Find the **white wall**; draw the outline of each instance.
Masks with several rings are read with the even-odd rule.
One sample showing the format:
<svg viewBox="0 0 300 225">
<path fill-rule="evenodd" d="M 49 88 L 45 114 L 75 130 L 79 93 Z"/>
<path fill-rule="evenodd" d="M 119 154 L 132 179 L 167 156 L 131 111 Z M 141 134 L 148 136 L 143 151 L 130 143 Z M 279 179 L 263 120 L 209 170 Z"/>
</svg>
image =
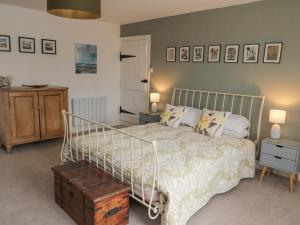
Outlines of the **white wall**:
<svg viewBox="0 0 300 225">
<path fill-rule="evenodd" d="M 41 11 L 27 9 L 0 4 L 0 35 L 11 35 L 12 52 L 0 52 L 0 75 L 12 75 L 13 79 L 13 85 L 39 83 L 66 86 L 70 88 L 69 93 L 69 100 L 73 97 L 78 97 L 97 96 L 104 95 L 108 97 L 107 106 L 107 123 L 114 125 L 119 123 L 119 117 L 118 108 L 120 104 L 120 64 L 119 60 L 120 42 L 120 29 L 119 25 L 101 22 L 97 20 L 92 21 L 67 19 L 53 16 Z M 74 47 L 75 43 L 97 44 L 98 48 L 98 74 L 90 75 L 75 75 L 75 52 Z M 19 53 L 18 48 L 18 36 L 32 37 L 36 39 L 36 54 Z M 45 55 L 41 53 L 41 38 L 54 39 L 57 41 L 57 55 Z"/>
</svg>

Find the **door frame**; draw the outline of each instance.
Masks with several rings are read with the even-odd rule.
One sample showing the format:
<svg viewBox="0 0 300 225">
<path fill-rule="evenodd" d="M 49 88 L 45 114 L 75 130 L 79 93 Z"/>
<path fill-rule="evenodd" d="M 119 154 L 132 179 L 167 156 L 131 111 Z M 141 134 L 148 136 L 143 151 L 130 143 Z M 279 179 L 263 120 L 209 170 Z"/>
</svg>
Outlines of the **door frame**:
<svg viewBox="0 0 300 225">
<path fill-rule="evenodd" d="M 147 78 L 148 82 L 146 86 L 147 102 L 147 109 L 144 110 L 148 110 L 145 112 L 149 112 L 150 102 L 150 91 L 151 73 L 151 35 L 138 35 L 136 36 L 131 36 L 121 37 L 121 42 L 124 41 L 128 40 L 129 41 L 142 40 L 146 40 L 147 44 L 147 53 L 148 51 L 147 58 Z M 121 89 L 121 85 L 120 83 L 120 87 Z M 120 81 L 121 83 L 121 78 Z"/>
</svg>

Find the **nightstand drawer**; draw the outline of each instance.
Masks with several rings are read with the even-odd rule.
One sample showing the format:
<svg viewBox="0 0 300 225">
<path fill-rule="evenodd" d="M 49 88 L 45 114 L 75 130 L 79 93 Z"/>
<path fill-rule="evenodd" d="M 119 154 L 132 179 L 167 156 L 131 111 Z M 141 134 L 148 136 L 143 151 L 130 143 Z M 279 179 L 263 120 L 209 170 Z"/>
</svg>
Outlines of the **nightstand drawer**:
<svg viewBox="0 0 300 225">
<path fill-rule="evenodd" d="M 295 161 L 297 156 L 297 151 L 294 149 L 289 148 L 284 146 L 277 145 L 274 143 L 275 144 L 265 143 L 263 141 L 262 148 L 262 153 L 269 154 L 275 156 L 281 157 L 287 159 Z"/>
<path fill-rule="evenodd" d="M 279 158 L 281 157 L 267 154 L 262 154 L 261 157 L 260 161 L 262 165 L 268 166 L 273 168 L 276 169 L 282 170 L 288 172 L 294 172 L 295 170 L 295 161 L 293 161 L 283 158 Z"/>
</svg>

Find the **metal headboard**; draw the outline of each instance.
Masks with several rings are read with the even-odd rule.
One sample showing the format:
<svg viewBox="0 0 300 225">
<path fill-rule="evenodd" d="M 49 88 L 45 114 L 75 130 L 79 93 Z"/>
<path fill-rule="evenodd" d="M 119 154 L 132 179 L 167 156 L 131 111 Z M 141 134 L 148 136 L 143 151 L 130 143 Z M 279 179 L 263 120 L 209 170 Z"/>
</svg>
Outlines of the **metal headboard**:
<svg viewBox="0 0 300 225">
<path fill-rule="evenodd" d="M 248 138 L 252 140 L 258 145 L 260 139 L 261 125 L 261 121 L 264 104 L 265 100 L 265 96 L 257 96 L 238 94 L 209 91 L 195 90 L 174 87 L 171 103 L 172 105 L 183 106 L 187 106 L 202 109 L 206 108 L 211 110 L 226 111 L 236 114 L 242 115 L 249 119 L 250 125 Z"/>
</svg>

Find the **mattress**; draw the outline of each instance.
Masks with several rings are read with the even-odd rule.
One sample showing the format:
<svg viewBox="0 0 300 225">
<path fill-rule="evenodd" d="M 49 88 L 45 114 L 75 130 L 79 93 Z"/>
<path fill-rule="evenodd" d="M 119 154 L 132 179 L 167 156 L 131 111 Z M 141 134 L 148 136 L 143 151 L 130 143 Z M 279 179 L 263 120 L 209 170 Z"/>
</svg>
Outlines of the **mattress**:
<svg viewBox="0 0 300 225">
<path fill-rule="evenodd" d="M 238 185 L 240 180 L 244 178 L 253 178 L 255 171 L 255 144 L 248 139 L 225 136 L 218 138 L 207 137 L 194 132 L 192 128 L 183 126 L 176 129 L 153 123 L 154 124 L 140 125 L 121 129 L 136 136 L 151 140 L 157 140 L 159 175 L 159 181 L 156 185 L 156 189 L 163 193 L 168 200 L 166 206 L 163 220 L 165 225 L 184 225 L 192 215 L 204 206 L 214 195 L 228 191 Z M 145 189 L 149 190 L 152 184 L 154 163 L 153 162 L 152 146 L 147 144 L 141 145 L 140 141 L 123 137 L 118 134 L 111 134 L 111 132 L 106 132 L 105 138 L 102 132 L 87 134 L 84 138 L 79 138 L 73 142 L 73 148 L 78 148 L 79 154 L 90 155 L 96 162 L 97 151 L 99 155 L 106 153 L 107 169 L 112 170 L 111 162 L 114 161 L 114 170 L 116 174 L 121 174 L 121 168 L 122 154 L 121 141 L 123 144 L 123 174 L 125 180 L 129 180 L 130 176 L 131 166 L 133 168 L 134 192 L 141 196 L 141 174 L 144 174 Z M 144 164 L 144 171 L 142 171 L 142 153 L 145 157 Z M 146 190 L 145 199 L 149 198 L 150 193 Z M 130 145 L 131 144 L 134 150 L 131 154 Z M 157 191 L 155 194 L 157 200 L 159 196 Z M 100 165 L 104 162 L 99 160 Z M 99 146 L 97 150 L 97 141 Z M 106 142 L 106 148 L 103 147 Z M 133 162 L 131 165 L 131 158 Z"/>
</svg>

